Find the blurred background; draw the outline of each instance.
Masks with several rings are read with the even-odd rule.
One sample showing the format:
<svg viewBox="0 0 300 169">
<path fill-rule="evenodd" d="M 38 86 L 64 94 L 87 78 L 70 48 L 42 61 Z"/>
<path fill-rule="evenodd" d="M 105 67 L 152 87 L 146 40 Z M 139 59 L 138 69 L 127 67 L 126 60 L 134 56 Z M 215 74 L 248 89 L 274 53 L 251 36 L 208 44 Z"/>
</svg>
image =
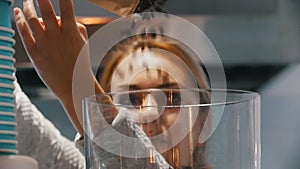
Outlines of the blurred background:
<svg viewBox="0 0 300 169">
<path fill-rule="evenodd" d="M 259 92 L 262 98 L 262 169 L 300 169 L 300 137 L 300 77 L 300 0 L 224 0 L 220 1 L 214 0 L 191 0 L 187 1 L 179 0 L 169 0 L 163 9 L 171 13 L 182 17 L 190 21 L 202 30 L 209 38 L 217 50 L 224 65 L 227 79 L 228 88 L 235 89 L 244 89 Z M 47 90 L 33 69 L 31 64 L 28 59 L 17 34 L 16 37 L 16 56 L 17 77 L 23 89 L 31 99 L 34 104 L 44 113 L 67 138 L 74 139 L 75 131 L 72 126 L 59 103 L 53 94 Z M 94 5 L 86 0 L 74 0 L 76 14 L 87 27 L 90 36 L 98 29 L 116 16 Z M 57 15 L 59 15 L 58 0 L 54 0 L 53 3 L 56 9 Z M 22 0 L 17 0 L 15 6 L 22 7 Z"/>
</svg>

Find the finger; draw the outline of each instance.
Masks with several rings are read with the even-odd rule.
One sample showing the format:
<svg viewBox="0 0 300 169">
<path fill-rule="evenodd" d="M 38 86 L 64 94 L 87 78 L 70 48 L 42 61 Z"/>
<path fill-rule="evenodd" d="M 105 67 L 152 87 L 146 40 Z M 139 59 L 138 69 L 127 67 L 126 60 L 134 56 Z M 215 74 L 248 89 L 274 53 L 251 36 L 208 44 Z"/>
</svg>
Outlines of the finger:
<svg viewBox="0 0 300 169">
<path fill-rule="evenodd" d="M 15 21 L 17 28 L 18 31 L 25 48 L 29 56 L 35 56 L 37 49 L 34 37 L 32 35 L 30 29 L 22 12 L 19 8 L 15 8 L 14 11 L 14 15 Z"/>
<path fill-rule="evenodd" d="M 47 30 L 54 30 L 59 29 L 59 27 L 57 21 L 56 16 L 51 3 L 50 0 L 38 0 L 38 3 L 41 15 L 43 19 L 46 29 Z"/>
<path fill-rule="evenodd" d="M 40 37 L 43 32 L 43 28 L 41 24 L 39 23 L 35 8 L 32 0 L 27 0 L 23 2 L 23 9 L 25 17 L 33 33 L 35 38 Z M 23 17 L 22 11 L 21 14 Z M 17 9 L 16 9 L 17 11 L 19 10 Z"/>
<path fill-rule="evenodd" d="M 38 20 L 43 28 L 44 26 L 45 28 L 45 26 L 44 22 L 42 18 L 38 18 Z M 60 16 L 56 16 L 56 17 L 58 24 L 59 26 L 61 21 Z"/>
<path fill-rule="evenodd" d="M 41 26 L 45 28 L 45 25 L 42 18 L 38 18 L 38 20 Z"/>
<path fill-rule="evenodd" d="M 75 18 L 74 11 L 73 1 L 71 0 L 60 0 L 60 12 L 62 24 L 62 28 L 66 30 L 74 30 L 76 27 L 76 22 Z"/>
<path fill-rule="evenodd" d="M 77 26 L 79 31 L 81 35 L 84 39 L 84 40 L 88 40 L 88 36 L 87 31 L 85 26 L 79 23 L 77 23 Z"/>
<path fill-rule="evenodd" d="M 28 9 L 27 13 L 30 14 L 30 17 L 37 17 L 36 11 L 33 3 L 33 0 L 24 0 L 23 3 L 23 8 L 26 8 L 27 11 Z"/>
</svg>

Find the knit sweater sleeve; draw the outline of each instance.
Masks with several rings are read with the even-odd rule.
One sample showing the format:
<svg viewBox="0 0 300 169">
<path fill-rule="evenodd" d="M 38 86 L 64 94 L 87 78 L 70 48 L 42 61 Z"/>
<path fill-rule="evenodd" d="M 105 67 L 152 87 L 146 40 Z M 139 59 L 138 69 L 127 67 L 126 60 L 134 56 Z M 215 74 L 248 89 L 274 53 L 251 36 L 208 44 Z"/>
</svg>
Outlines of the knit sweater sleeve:
<svg viewBox="0 0 300 169">
<path fill-rule="evenodd" d="M 49 120 L 47 120 L 37 108 L 33 105 L 29 99 L 21 89 L 18 83 L 15 81 L 15 89 L 14 91 L 16 107 L 15 107 L 17 126 L 17 137 L 19 154 L 28 156 L 32 157 L 37 160 L 40 169 L 84 169 L 85 167 L 84 157 L 76 147 L 74 143 L 64 137 L 60 133 Z"/>
</svg>

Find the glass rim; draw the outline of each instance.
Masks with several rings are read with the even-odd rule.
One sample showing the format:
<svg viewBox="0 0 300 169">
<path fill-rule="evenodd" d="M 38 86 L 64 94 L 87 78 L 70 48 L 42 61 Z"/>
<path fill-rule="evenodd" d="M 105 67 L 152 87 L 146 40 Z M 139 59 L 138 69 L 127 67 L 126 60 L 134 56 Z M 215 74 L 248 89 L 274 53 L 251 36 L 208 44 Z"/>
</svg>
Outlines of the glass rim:
<svg viewBox="0 0 300 169">
<path fill-rule="evenodd" d="M 187 88 L 150 88 L 148 89 L 141 89 L 126 91 L 122 91 L 110 92 L 101 94 L 97 94 L 89 96 L 83 98 L 83 102 L 84 104 L 88 102 L 90 104 L 100 105 L 105 106 L 112 106 L 112 104 L 105 103 L 99 103 L 92 100 L 99 96 L 112 96 L 118 94 L 133 93 L 149 91 L 161 91 L 174 90 L 190 92 L 222 92 L 226 94 L 244 94 L 245 98 L 239 99 L 232 99 L 228 101 L 226 95 L 226 100 L 222 102 L 204 103 L 193 104 L 175 105 L 166 105 L 152 106 L 150 105 L 142 106 L 144 108 L 158 107 L 161 108 L 186 108 L 199 107 L 218 106 L 234 104 L 245 102 L 252 100 L 254 100 L 261 95 L 257 92 L 244 90 L 236 89 L 213 89 Z M 135 108 L 138 107 L 130 104 L 129 104 L 113 104 L 115 107 L 122 108 Z"/>
</svg>

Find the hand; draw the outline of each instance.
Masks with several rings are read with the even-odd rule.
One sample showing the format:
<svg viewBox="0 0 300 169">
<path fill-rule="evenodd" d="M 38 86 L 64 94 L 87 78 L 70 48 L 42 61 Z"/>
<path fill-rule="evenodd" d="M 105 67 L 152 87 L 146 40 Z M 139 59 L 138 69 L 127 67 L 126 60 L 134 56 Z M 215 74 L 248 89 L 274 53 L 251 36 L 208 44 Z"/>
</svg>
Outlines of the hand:
<svg viewBox="0 0 300 169">
<path fill-rule="evenodd" d="M 74 124 L 80 133 L 82 133 L 82 129 L 80 123 L 81 119 L 78 120 L 74 109 L 72 98 L 72 80 L 74 65 L 81 49 L 85 43 L 87 38 L 87 33 L 85 28 L 83 25 L 76 23 L 73 8 L 73 4 L 72 0 L 60 0 L 60 11 L 61 17 L 57 18 L 51 4 L 50 0 L 37 0 L 42 17 L 42 21 L 38 19 L 34 5 L 32 0 L 24 0 L 23 5 L 23 12 L 18 8 L 13 9 L 17 28 L 27 53 L 35 68 L 40 77 L 49 89 L 53 91 L 58 97 L 67 111 Z"/>
<path fill-rule="evenodd" d="M 35 8 L 32 0 L 24 0 L 23 7 L 24 15 L 21 10 L 17 8 L 14 9 L 16 24 L 17 28 L 27 53 L 31 60 L 37 72 L 48 88 L 54 92 L 59 98 L 70 94 L 72 89 L 72 76 L 75 63 L 79 53 L 87 38 L 87 33 L 85 27 L 75 21 L 75 19 L 72 0 L 60 0 L 60 8 L 61 18 L 57 18 L 52 7 L 50 0 L 38 0 L 40 11 L 42 16 L 42 20 L 39 20 L 36 14 Z"/>
</svg>

